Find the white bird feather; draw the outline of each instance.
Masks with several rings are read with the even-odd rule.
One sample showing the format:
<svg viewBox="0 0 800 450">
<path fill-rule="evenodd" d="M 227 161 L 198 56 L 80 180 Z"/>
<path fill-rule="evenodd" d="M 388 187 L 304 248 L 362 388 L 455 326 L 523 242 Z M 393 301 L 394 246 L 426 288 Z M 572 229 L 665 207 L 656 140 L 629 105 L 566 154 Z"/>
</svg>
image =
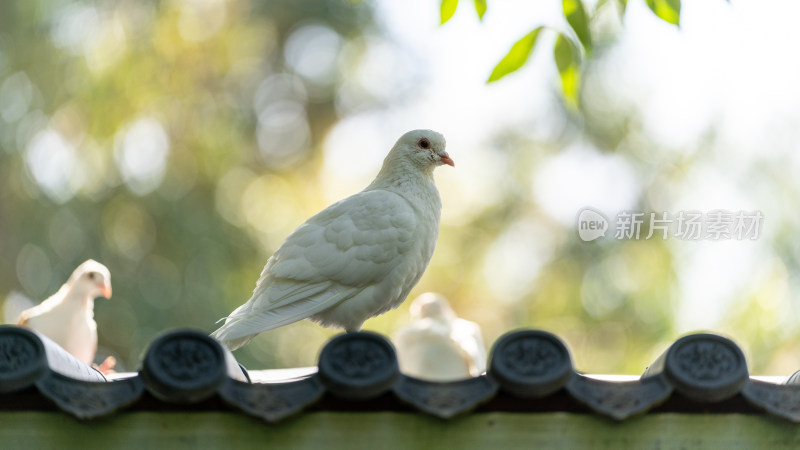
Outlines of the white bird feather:
<svg viewBox="0 0 800 450">
<path fill-rule="evenodd" d="M 389 152 L 376 179 L 364 190 L 332 205 L 313 216 L 291 233 L 265 265 L 251 298 L 232 312 L 212 335 L 233 350 L 248 342 L 256 334 L 307 318 L 324 326 L 343 328 L 348 331 L 359 330 L 365 320 L 399 306 L 419 280 L 431 259 L 438 235 L 441 201 L 432 176 L 435 167 L 443 164 L 454 165 L 446 151 L 444 136 L 431 130 L 416 130 L 404 134 Z"/>
<path fill-rule="evenodd" d="M 39 304 L 22 312 L 17 320 L 18 325 L 28 327 L 46 335 L 78 359 L 89 365 L 93 363 L 97 347 L 97 328 L 93 313 L 94 299 L 101 295 L 109 299 L 112 294 L 109 270 L 99 262 L 90 259 L 78 266 L 67 281 L 57 292 Z"/>
<path fill-rule="evenodd" d="M 411 305 L 412 322 L 398 331 L 393 339 L 395 344 L 399 364 L 401 372 L 410 376 L 431 381 L 451 381 L 478 376 L 486 370 L 486 352 L 479 325 L 457 317 L 443 296 L 432 293 L 424 293 L 414 300 Z"/>
</svg>

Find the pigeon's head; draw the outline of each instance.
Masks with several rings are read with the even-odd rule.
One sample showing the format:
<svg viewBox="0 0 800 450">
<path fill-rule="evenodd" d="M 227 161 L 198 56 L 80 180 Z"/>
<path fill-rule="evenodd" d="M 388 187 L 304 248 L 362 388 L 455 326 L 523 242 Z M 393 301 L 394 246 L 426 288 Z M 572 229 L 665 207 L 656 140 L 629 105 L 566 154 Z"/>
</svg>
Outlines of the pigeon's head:
<svg viewBox="0 0 800 450">
<path fill-rule="evenodd" d="M 404 134 L 396 143 L 391 153 L 396 153 L 403 158 L 408 160 L 414 165 L 427 172 L 438 166 L 446 164 L 454 167 L 454 162 L 445 150 L 446 144 L 444 136 L 437 132 L 430 130 L 414 130 Z"/>
<path fill-rule="evenodd" d="M 102 296 L 108 299 L 112 294 L 112 289 L 110 279 L 110 272 L 104 265 L 91 259 L 86 261 L 77 267 L 71 276 L 68 282 L 71 286 L 73 292 L 83 293 L 92 298 Z"/>
<path fill-rule="evenodd" d="M 439 320 L 451 321 L 455 319 L 455 314 L 451 308 L 446 298 L 439 294 L 429 292 L 422 294 L 413 301 L 410 307 L 410 313 L 412 320 L 418 320 L 428 318 Z"/>
</svg>

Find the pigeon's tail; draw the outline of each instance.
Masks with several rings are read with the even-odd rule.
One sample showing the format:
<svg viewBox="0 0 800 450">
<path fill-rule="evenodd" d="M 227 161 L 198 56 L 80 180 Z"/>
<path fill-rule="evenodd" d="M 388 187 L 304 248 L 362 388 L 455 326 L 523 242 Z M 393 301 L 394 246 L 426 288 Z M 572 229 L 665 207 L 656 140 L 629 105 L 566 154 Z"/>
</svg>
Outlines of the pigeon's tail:
<svg viewBox="0 0 800 450">
<path fill-rule="evenodd" d="M 241 347 L 250 341 L 255 335 L 251 335 L 243 338 L 224 341 L 223 343 L 231 352 Z"/>
<path fill-rule="evenodd" d="M 235 350 L 247 343 L 256 336 L 253 334 L 247 336 L 235 337 L 231 337 L 231 329 L 227 324 L 220 327 L 210 335 L 231 351 Z"/>
<path fill-rule="evenodd" d="M 241 347 L 250 341 L 256 334 L 249 335 L 243 337 L 230 339 L 225 335 L 229 335 L 228 330 L 224 325 L 212 333 L 211 332 L 211 337 L 217 340 L 221 343 L 231 351 L 233 351 Z"/>
<path fill-rule="evenodd" d="M 350 296 L 352 291 L 346 289 L 339 292 L 335 289 L 325 290 L 333 283 L 327 282 L 322 284 L 312 285 L 313 290 L 302 290 L 308 286 L 300 286 L 301 292 L 294 295 L 298 298 L 282 299 L 286 304 L 277 306 L 273 304 L 266 310 L 254 312 L 252 305 L 255 300 L 252 299 L 235 310 L 225 319 L 225 323 L 212 333 L 212 337 L 223 343 L 231 350 L 235 350 L 245 344 L 256 335 L 315 315 L 326 309 L 336 305 Z M 361 322 L 348 329 L 359 329 Z M 327 321 L 331 325 L 340 325 L 334 321 Z M 316 321 L 326 322 L 322 318 Z"/>
</svg>

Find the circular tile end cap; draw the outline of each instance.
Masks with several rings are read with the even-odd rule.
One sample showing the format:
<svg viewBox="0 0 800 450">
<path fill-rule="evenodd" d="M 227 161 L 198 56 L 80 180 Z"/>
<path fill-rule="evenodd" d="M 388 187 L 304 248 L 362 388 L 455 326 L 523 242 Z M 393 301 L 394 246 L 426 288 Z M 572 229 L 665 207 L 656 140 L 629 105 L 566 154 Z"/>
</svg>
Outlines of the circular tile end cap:
<svg viewBox="0 0 800 450">
<path fill-rule="evenodd" d="M 323 348 L 320 354 L 318 364 L 320 378 L 330 392 L 339 397 L 350 399 L 366 399 L 375 397 L 390 389 L 399 377 L 399 369 L 395 351 L 393 345 L 384 337 L 376 333 L 368 332 L 352 332 L 339 335 L 330 340 Z"/>
<path fill-rule="evenodd" d="M 141 375 L 151 393 L 162 400 L 180 403 L 188 403 L 200 401 L 213 394 L 226 378 L 226 364 L 224 350 L 218 342 L 204 333 L 194 330 L 182 329 L 167 332 L 159 336 L 150 346 L 144 360 Z"/>
<path fill-rule="evenodd" d="M 11 392 L 23 389 L 31 385 L 49 369 L 44 345 L 35 333 L 22 327 L 3 325 L 0 328 L 0 392 Z"/>
<path fill-rule="evenodd" d="M 750 378 L 744 354 L 732 340 L 715 334 L 699 333 L 682 337 L 671 345 L 666 355 L 664 371 L 670 381 L 679 392 L 697 401 L 720 401 L 738 394 Z"/>
<path fill-rule="evenodd" d="M 561 389 L 574 374 L 573 365 L 569 351 L 561 339 L 549 332 L 538 330 L 523 330 L 506 333 L 495 344 L 491 353 L 489 374 L 500 383 L 504 390 L 523 397 L 543 397 Z"/>
</svg>

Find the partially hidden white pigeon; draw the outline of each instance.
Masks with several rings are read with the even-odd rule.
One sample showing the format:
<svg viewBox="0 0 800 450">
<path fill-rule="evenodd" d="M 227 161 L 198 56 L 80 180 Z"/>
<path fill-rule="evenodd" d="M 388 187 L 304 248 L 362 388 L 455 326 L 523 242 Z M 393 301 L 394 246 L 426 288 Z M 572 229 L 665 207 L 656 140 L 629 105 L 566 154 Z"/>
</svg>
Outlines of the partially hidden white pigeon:
<svg viewBox="0 0 800 450">
<path fill-rule="evenodd" d="M 307 318 L 323 326 L 343 328 L 347 331 L 357 331 L 367 319 L 398 307 L 420 279 L 432 256 L 438 235 L 441 207 L 441 200 L 433 178 L 433 169 L 444 164 L 455 166 L 445 149 L 445 138 L 432 130 L 414 130 L 403 135 L 387 155 L 377 176 L 363 191 L 335 203 L 310 218 L 291 233 L 267 262 L 258 281 L 252 297 L 228 316 L 223 326 L 210 334 L 232 350 L 239 348 L 257 334 Z"/>
<path fill-rule="evenodd" d="M 92 365 L 97 349 L 98 337 L 93 308 L 95 298 L 101 296 L 109 299 L 112 294 L 109 270 L 102 264 L 90 259 L 78 266 L 57 292 L 39 304 L 22 312 L 17 320 L 17 325 L 28 327 L 45 335 L 54 341 L 75 357 L 88 365 Z M 115 361 L 109 357 L 99 369 L 106 374 L 113 366 Z"/>
<path fill-rule="evenodd" d="M 478 376 L 486 370 L 486 351 L 479 326 L 475 323 L 457 317 L 444 297 L 434 293 L 426 293 L 421 295 L 412 302 L 410 309 L 412 322 L 398 331 L 394 338 L 400 370 L 403 374 L 431 381 L 453 381 Z"/>
</svg>

